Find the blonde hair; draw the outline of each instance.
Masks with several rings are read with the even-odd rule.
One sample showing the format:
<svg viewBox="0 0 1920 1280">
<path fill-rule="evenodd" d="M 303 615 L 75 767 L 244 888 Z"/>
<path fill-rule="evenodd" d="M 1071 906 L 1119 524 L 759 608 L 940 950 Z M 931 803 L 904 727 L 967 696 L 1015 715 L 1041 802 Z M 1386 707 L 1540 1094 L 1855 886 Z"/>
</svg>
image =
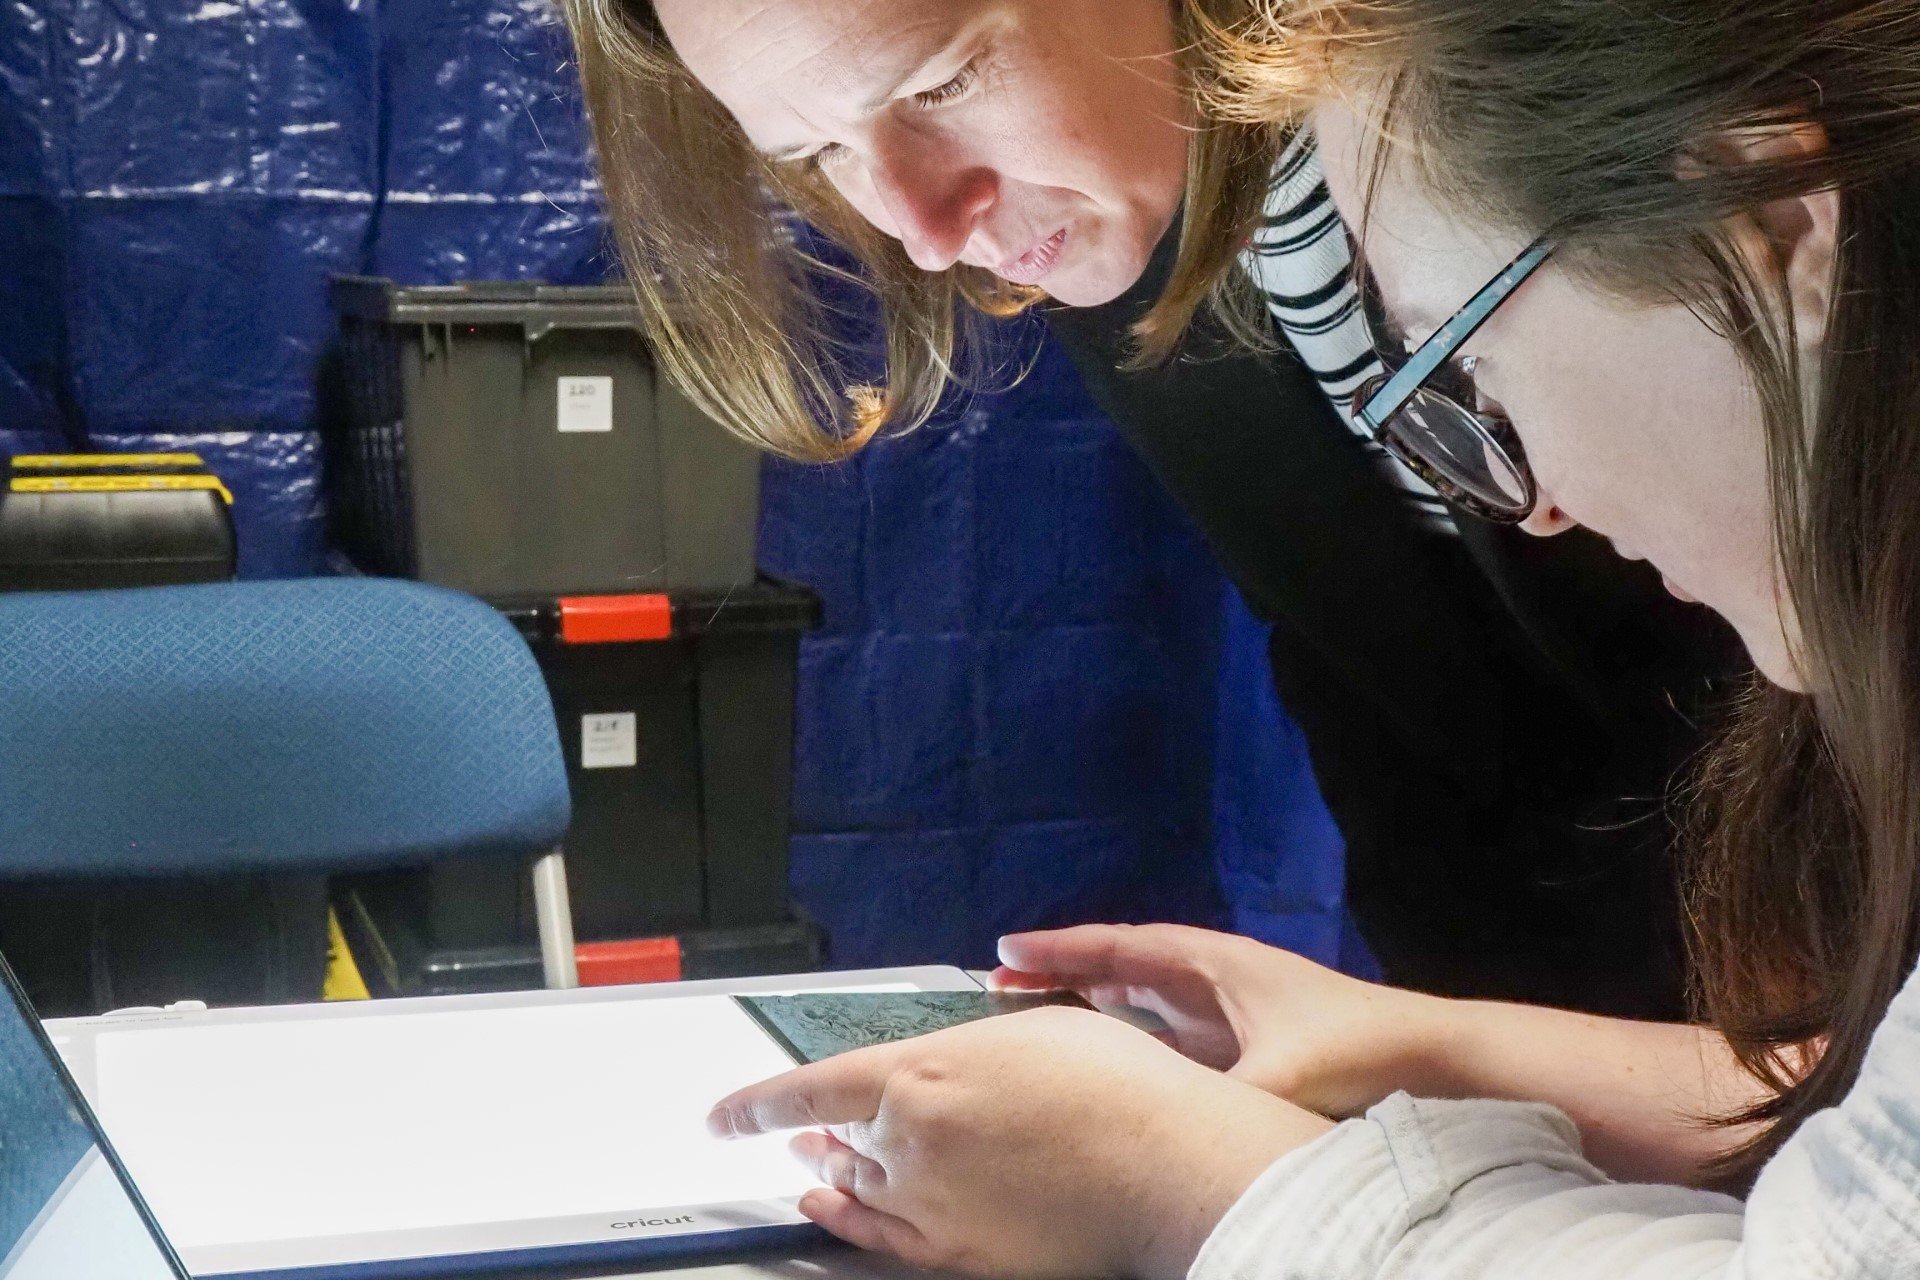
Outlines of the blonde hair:
<svg viewBox="0 0 1920 1280">
<path fill-rule="evenodd" d="M 735 122 L 674 55 L 647 0 L 564 0 L 597 146 L 612 222 L 650 339 L 667 371 L 715 420 L 758 447 L 799 460 L 822 461 L 848 457 L 880 433 L 910 430 L 930 418 L 950 385 L 973 385 L 989 371 L 984 322 L 1019 314 L 1045 298 L 971 266 L 932 274 L 915 267 L 898 242 L 867 224 L 821 177 L 769 162 L 752 148 Z M 1136 327 L 1137 363 L 1169 359 L 1198 310 L 1210 306 L 1238 336 L 1258 342 L 1263 323 L 1234 267 L 1260 215 L 1281 136 L 1278 127 L 1259 121 L 1201 127 L 1190 149 L 1186 205 L 1176 263 L 1162 296 Z M 1246 18 L 1253 0 L 1177 0 L 1183 69 L 1197 81 L 1203 33 Z M 877 377 L 872 353 L 847 347 L 848 310 L 875 304 L 884 338 Z M 830 244 L 818 248 L 791 217 L 817 228 Z"/>
</svg>

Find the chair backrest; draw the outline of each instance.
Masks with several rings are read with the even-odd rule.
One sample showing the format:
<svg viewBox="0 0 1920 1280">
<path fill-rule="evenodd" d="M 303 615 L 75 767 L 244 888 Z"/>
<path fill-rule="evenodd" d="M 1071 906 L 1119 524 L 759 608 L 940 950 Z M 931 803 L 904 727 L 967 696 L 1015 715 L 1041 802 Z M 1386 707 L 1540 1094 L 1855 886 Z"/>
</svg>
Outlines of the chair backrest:
<svg viewBox="0 0 1920 1280">
<path fill-rule="evenodd" d="M 511 623 L 472 597 L 414 583 L 367 579 L 320 579 L 123 591 L 0 595 L 0 877 L 193 875 L 269 871 L 353 871 L 472 857 L 534 856 L 559 844 L 571 815 L 565 772 L 550 699 L 537 664 Z"/>
</svg>

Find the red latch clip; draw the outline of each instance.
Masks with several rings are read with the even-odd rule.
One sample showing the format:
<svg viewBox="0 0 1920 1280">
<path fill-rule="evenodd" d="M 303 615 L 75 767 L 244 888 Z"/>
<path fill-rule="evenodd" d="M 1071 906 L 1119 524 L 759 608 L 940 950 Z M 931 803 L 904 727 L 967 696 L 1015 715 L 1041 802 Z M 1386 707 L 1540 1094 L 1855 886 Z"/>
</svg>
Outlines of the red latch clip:
<svg viewBox="0 0 1920 1280">
<path fill-rule="evenodd" d="M 578 944 L 575 949 L 578 977 L 582 986 L 592 987 L 679 981 L 684 973 L 680 942 L 674 936 L 621 941 Z"/>
<path fill-rule="evenodd" d="M 567 644 L 585 644 L 659 641 L 670 639 L 673 634 L 672 604 L 669 596 L 661 594 L 566 597 L 559 600 L 560 639 Z"/>
</svg>

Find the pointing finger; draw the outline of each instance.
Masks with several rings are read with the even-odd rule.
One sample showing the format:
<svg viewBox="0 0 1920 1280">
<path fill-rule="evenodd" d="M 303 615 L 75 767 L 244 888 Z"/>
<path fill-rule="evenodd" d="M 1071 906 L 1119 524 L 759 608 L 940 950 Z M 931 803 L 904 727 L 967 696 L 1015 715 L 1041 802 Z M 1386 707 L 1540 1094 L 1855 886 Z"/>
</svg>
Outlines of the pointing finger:
<svg viewBox="0 0 1920 1280">
<path fill-rule="evenodd" d="M 874 1119 L 897 1056 L 881 1048 L 849 1053 L 806 1066 L 736 1092 L 715 1105 L 708 1117 L 709 1132 L 721 1138 L 747 1137 L 785 1129 L 823 1127 L 860 1123 Z"/>
</svg>

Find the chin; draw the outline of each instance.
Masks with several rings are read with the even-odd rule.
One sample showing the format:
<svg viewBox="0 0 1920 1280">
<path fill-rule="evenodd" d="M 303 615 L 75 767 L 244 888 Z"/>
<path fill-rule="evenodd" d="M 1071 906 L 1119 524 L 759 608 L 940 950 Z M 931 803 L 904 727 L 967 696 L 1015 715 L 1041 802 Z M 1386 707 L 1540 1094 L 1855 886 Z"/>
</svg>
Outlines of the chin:
<svg viewBox="0 0 1920 1280">
<path fill-rule="evenodd" d="M 1040 286 L 1052 300 L 1067 307 L 1086 308 L 1101 306 L 1112 302 L 1126 294 L 1144 273 L 1144 268 L 1123 279 L 1121 273 L 1102 273 L 1097 277 L 1090 274 L 1083 279 L 1077 272 L 1063 272 L 1059 280 L 1045 280 Z"/>
<path fill-rule="evenodd" d="M 1039 286 L 1051 299 L 1064 306 L 1078 308 L 1098 307 L 1113 302 L 1128 293 L 1145 275 L 1152 260 L 1151 246 L 1143 250 L 1130 245 L 1121 251 L 1100 245 L 1087 261 L 1066 263 L 1055 275 L 1042 281 Z"/>
<path fill-rule="evenodd" d="M 1791 667 L 1776 667 L 1769 664 L 1759 664 L 1757 668 L 1762 676 L 1775 686 L 1786 692 L 1797 694 L 1804 694 L 1808 692 L 1806 684 Z"/>
<path fill-rule="evenodd" d="M 1808 691 L 1806 683 L 1797 668 L 1783 637 L 1777 633 L 1766 643 L 1757 645 L 1752 638 L 1743 636 L 1743 640 L 1759 674 L 1771 683 L 1787 692 L 1803 694 Z"/>
</svg>

